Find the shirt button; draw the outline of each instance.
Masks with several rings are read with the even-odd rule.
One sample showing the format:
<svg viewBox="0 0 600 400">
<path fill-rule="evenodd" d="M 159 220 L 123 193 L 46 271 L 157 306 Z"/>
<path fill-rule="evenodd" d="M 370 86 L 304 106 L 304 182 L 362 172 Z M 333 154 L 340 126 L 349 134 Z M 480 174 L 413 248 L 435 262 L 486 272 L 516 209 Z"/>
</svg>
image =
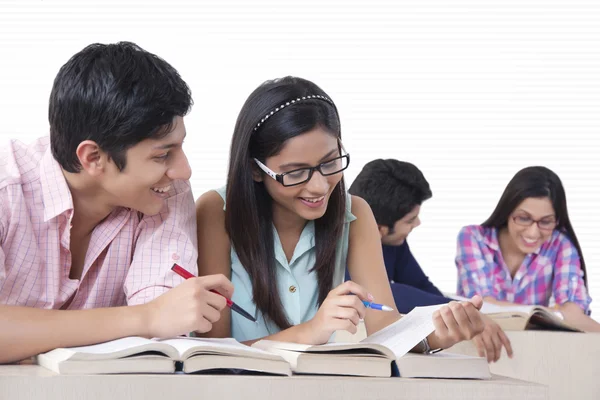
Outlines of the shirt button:
<svg viewBox="0 0 600 400">
<path fill-rule="evenodd" d="M 297 289 L 296 286 L 292 285 L 289 288 L 289 292 L 294 293 L 295 293 Z"/>
</svg>

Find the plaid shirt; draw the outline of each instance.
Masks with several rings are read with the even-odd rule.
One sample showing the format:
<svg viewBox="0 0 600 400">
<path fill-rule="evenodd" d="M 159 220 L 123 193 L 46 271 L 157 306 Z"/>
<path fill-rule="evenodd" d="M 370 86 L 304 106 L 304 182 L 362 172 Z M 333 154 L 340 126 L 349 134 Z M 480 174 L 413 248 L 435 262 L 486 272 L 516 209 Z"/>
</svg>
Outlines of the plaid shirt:
<svg viewBox="0 0 600 400">
<path fill-rule="evenodd" d="M 47 136 L 28 146 L 16 141 L 11 142 L 8 148 L 0 150 L 0 304 L 16 305 L 50 309 L 77 309 L 139 304 L 150 301 L 172 287 L 182 282 L 182 278 L 170 271 L 174 259 L 193 273 L 197 273 L 197 244 L 194 202 L 188 182 L 173 182 L 170 196 L 159 214 L 152 216 L 145 216 L 131 209 L 117 208 L 93 230 L 85 259 L 81 279 L 70 279 L 70 220 L 73 214 L 73 204 L 71 194 L 59 164 L 53 159 Z"/>
<path fill-rule="evenodd" d="M 515 275 L 513 280 L 503 259 L 498 240 L 497 229 L 475 225 L 464 227 L 458 236 L 456 263 L 458 271 L 458 283 L 457 294 L 468 297 L 478 294 L 484 297 L 490 296 L 497 300 L 530 305 L 551 305 L 551 298 L 555 304 L 561 305 L 567 302 L 575 303 L 588 313 L 591 299 L 585 286 L 578 253 L 575 247 L 563 232 L 555 230 L 550 239 L 543 244 L 538 251 L 527 255 Z"/>
</svg>

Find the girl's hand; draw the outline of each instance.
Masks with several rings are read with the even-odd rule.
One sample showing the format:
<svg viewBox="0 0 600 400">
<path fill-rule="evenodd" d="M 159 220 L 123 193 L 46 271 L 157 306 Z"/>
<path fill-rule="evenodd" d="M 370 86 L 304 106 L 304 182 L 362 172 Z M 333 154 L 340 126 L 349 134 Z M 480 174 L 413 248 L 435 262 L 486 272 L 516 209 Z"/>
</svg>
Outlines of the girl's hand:
<svg viewBox="0 0 600 400">
<path fill-rule="evenodd" d="M 330 291 L 327 297 L 320 307 L 315 316 L 309 321 L 303 324 L 302 342 L 308 344 L 322 344 L 327 342 L 335 331 L 341 330 L 345 330 L 353 334 L 357 333 L 357 326 L 360 320 L 364 318 L 367 309 L 361 300 L 372 301 L 373 297 L 362 287 L 351 281 L 347 281 Z"/>
</svg>

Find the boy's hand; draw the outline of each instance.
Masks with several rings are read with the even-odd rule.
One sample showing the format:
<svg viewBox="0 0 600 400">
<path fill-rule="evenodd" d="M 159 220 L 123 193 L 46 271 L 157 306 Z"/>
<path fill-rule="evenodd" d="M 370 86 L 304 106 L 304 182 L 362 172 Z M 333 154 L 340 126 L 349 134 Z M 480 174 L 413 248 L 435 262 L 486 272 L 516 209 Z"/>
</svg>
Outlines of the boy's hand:
<svg viewBox="0 0 600 400">
<path fill-rule="evenodd" d="M 225 296 L 230 299 L 234 289 L 230 281 L 223 274 L 218 274 L 188 279 L 184 282 L 145 305 L 147 318 L 148 336 L 161 338 L 182 335 L 193 331 L 206 332 L 212 329 L 212 324 L 220 319 L 221 311 L 226 305 Z M 212 288 L 223 295 L 210 292 Z"/>
</svg>

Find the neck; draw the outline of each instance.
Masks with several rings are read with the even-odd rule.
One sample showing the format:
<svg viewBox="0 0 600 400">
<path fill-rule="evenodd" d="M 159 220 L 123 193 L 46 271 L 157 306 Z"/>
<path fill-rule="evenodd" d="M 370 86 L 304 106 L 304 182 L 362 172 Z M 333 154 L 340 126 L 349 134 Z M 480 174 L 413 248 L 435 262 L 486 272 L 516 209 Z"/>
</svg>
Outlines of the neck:
<svg viewBox="0 0 600 400">
<path fill-rule="evenodd" d="M 507 266 L 510 272 L 513 278 L 515 274 L 519 268 L 526 254 L 519 250 L 510 237 L 506 227 L 498 231 L 498 240 L 503 259 Z"/>
<path fill-rule="evenodd" d="M 75 232 L 79 235 L 87 235 L 91 233 L 95 227 L 111 213 L 116 208 L 106 201 L 106 193 L 82 171 L 78 173 L 71 173 L 63 170 L 63 174 L 71 193 L 73 204 L 72 233 Z"/>
<path fill-rule="evenodd" d="M 308 221 L 302 218 L 296 214 L 274 203 L 273 206 L 273 223 L 279 234 L 296 234 L 296 232 L 299 236 Z"/>
<path fill-rule="evenodd" d="M 499 229 L 498 232 L 498 238 L 499 246 L 501 251 L 504 256 L 512 255 L 516 255 L 521 253 L 519 249 L 515 246 L 509 235 L 508 231 L 506 227 Z"/>
</svg>

